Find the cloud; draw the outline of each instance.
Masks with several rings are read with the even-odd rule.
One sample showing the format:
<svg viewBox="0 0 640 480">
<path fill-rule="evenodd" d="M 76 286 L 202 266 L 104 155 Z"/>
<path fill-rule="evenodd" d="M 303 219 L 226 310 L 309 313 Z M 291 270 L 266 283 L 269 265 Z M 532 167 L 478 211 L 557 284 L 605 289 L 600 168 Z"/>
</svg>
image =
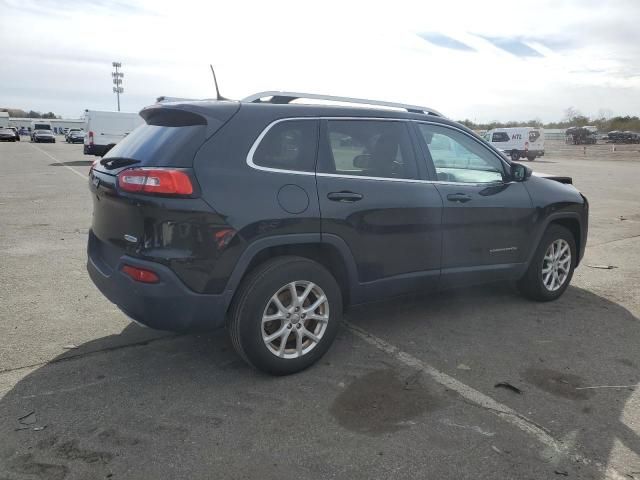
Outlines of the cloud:
<svg viewBox="0 0 640 480">
<path fill-rule="evenodd" d="M 424 33 L 418 34 L 419 37 L 435 45 L 445 48 L 464 51 L 474 51 L 473 48 L 459 41 L 445 35 L 439 33 L 435 33 Z"/>
<path fill-rule="evenodd" d="M 501 49 L 519 57 L 542 57 L 543 55 L 539 52 L 531 47 L 521 40 L 516 38 L 515 38 L 482 37 Z"/>
<path fill-rule="evenodd" d="M 28 0 L 0 0 L 0 41 L 3 47 L 1 106 L 11 106 L 76 116 L 84 109 L 114 109 L 116 99 L 111 90 L 111 61 L 123 62 L 125 94 L 120 98 L 125 111 L 136 111 L 162 95 L 196 98 L 212 97 L 213 85 L 208 65 L 213 62 L 223 95 L 237 99 L 257 91 L 279 89 L 381 99 L 432 106 L 451 117 L 484 120 L 530 119 L 557 120 L 565 108 L 571 104 L 587 114 L 607 107 L 617 114 L 638 114 L 640 93 L 640 40 L 635 20 L 640 17 L 640 2 L 623 0 L 603 2 L 592 0 L 540 0 L 505 4 L 496 0 L 477 2 L 454 0 L 438 3 L 404 0 L 383 4 L 326 0 L 321 9 L 310 10 L 304 3 L 292 1 L 181 2 L 178 7 L 174 0 L 55 0 L 47 2 Z"/>
</svg>

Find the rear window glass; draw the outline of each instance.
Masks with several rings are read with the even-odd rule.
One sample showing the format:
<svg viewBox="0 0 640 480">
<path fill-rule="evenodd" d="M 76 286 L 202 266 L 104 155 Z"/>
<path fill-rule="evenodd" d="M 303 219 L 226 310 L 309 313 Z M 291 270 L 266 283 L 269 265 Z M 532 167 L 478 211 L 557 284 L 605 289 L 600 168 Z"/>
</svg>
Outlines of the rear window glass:
<svg viewBox="0 0 640 480">
<path fill-rule="evenodd" d="M 106 154 L 103 158 L 123 158 L 137 160 L 137 165 L 160 166 L 191 167 L 197 150 L 205 140 L 206 125 L 172 127 L 149 125 L 144 124 L 135 129 L 119 142 Z"/>
<path fill-rule="evenodd" d="M 308 171 L 313 172 L 315 168 L 318 128 L 317 120 L 291 120 L 278 123 L 270 128 L 260 143 L 253 156 L 253 164 L 260 166 L 270 168 L 285 170 Z"/>
</svg>

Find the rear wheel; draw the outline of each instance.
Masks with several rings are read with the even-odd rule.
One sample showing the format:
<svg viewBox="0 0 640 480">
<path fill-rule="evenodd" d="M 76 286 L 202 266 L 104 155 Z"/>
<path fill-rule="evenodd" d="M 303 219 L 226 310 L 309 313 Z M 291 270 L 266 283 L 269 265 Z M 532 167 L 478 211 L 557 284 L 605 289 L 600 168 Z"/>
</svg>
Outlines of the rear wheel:
<svg viewBox="0 0 640 480">
<path fill-rule="evenodd" d="M 548 301 L 557 299 L 562 295 L 570 283 L 574 270 L 577 258 L 575 240 L 571 232 L 563 226 L 553 224 L 548 227 L 541 241 L 526 273 L 518 283 L 519 290 L 527 297 L 538 301 Z"/>
<path fill-rule="evenodd" d="M 511 153 L 511 158 L 514 162 L 519 160 L 520 159 L 520 155 L 518 151 L 517 150 L 513 150 Z"/>
<path fill-rule="evenodd" d="M 535 155 L 528 155 L 527 157 L 528 161 L 535 161 L 536 157 Z"/>
<path fill-rule="evenodd" d="M 298 372 L 310 366 L 321 358 L 331 345 L 337 333 L 342 315 L 342 299 L 339 287 L 331 273 L 318 263 L 301 257 L 278 257 L 257 267 L 242 283 L 229 313 L 228 329 L 235 349 L 245 361 L 255 368 L 273 375 L 285 375 Z"/>
</svg>

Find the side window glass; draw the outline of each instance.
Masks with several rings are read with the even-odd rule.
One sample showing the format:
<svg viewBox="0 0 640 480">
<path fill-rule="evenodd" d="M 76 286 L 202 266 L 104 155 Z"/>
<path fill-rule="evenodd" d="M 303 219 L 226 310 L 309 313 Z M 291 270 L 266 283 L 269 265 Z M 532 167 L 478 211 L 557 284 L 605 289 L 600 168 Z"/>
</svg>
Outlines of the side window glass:
<svg viewBox="0 0 640 480">
<path fill-rule="evenodd" d="M 494 132 L 492 138 L 491 142 L 508 142 L 509 140 L 509 136 L 507 133 L 503 132 Z"/>
<path fill-rule="evenodd" d="M 277 169 L 305 171 L 313 172 L 315 168 L 318 122 L 314 120 L 292 120 L 278 123 L 271 128 L 261 141 L 253 156 L 253 163 L 259 166 Z"/>
<path fill-rule="evenodd" d="M 396 121 L 356 120 L 329 120 L 327 124 L 328 156 L 322 170 L 326 173 L 330 173 L 359 176 L 405 179 L 414 179 L 418 177 L 417 165 L 407 126 L 404 122 Z"/>
<path fill-rule="evenodd" d="M 426 124 L 418 124 L 419 130 L 426 144 L 435 167 L 438 180 L 443 181 L 465 183 L 491 183 L 502 181 L 504 170 L 503 162 L 473 139 L 462 133 L 449 128 Z"/>
</svg>

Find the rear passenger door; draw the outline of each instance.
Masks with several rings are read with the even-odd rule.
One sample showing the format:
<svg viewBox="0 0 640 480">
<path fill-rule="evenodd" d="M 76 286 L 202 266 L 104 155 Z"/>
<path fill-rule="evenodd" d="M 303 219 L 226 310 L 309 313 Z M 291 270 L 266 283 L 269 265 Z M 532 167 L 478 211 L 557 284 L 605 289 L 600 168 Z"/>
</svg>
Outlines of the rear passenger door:
<svg viewBox="0 0 640 480">
<path fill-rule="evenodd" d="M 412 140 L 413 133 L 408 122 L 380 119 L 322 119 L 318 162 L 317 179 L 323 240 L 329 236 L 338 237 L 346 242 L 356 262 L 359 283 L 369 285 L 365 294 L 371 295 L 404 293 L 413 290 L 427 289 L 436 286 L 439 277 L 441 242 L 440 229 L 442 202 L 435 186 L 425 181 L 426 168 L 417 161 L 416 142 Z"/>
<path fill-rule="evenodd" d="M 425 151 L 427 164 L 444 204 L 442 228 L 443 232 L 442 275 L 441 279 L 444 285 L 453 284 L 474 283 L 492 278 L 509 277 L 517 271 L 526 258 L 528 243 L 534 223 L 535 212 L 524 183 L 511 181 L 506 170 L 508 165 L 480 141 L 462 130 L 446 125 L 416 122 L 418 137 Z"/>
</svg>

